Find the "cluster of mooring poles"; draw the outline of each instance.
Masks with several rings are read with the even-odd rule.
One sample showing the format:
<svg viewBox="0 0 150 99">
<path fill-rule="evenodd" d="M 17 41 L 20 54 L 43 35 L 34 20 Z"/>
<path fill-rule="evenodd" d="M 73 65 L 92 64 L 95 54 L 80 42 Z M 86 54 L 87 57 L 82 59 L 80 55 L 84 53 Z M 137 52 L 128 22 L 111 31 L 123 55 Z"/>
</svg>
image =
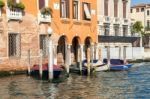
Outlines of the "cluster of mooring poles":
<svg viewBox="0 0 150 99">
<path fill-rule="evenodd" d="M 47 29 L 48 35 L 48 74 L 49 80 L 52 80 L 53 78 L 53 48 L 52 39 L 50 38 L 52 34 L 53 31 L 51 27 L 48 27 L 48 31 Z M 42 77 L 43 70 L 41 69 L 43 69 L 42 66 L 43 54 L 42 50 L 40 50 L 39 54 L 40 56 L 40 58 L 39 63 L 40 61 L 39 68 L 39 72 L 41 79 Z M 31 50 L 28 50 L 28 73 L 30 76 L 31 70 Z"/>
<path fill-rule="evenodd" d="M 85 47 L 86 49 L 85 54 L 86 54 L 87 66 L 88 76 L 90 75 L 91 71 L 90 71 L 93 64 L 93 60 L 97 58 L 96 57 L 98 53 L 97 51 L 99 51 L 99 54 L 101 54 L 101 50 L 100 49 L 102 48 L 98 47 L 98 45 L 91 44 L 91 42 L 90 41 L 86 41 L 88 42 L 87 46 L 85 42 L 85 45 L 85 46 L 84 45 L 84 44 L 80 44 L 80 51 L 79 49 L 80 55 L 79 60 L 80 60 L 79 64 L 81 65 L 79 65 L 81 76 L 82 74 L 82 63 L 84 59 L 84 47 Z M 56 55 L 55 56 L 55 57 L 53 57 L 54 51 L 55 50 L 57 49 L 53 49 L 53 45 L 51 37 L 53 31 L 52 31 L 51 27 L 48 27 L 48 32 L 47 30 L 48 34 L 48 79 L 51 80 L 53 79 L 53 64 L 58 62 L 53 62 L 58 60 L 56 59 L 55 61 L 56 56 Z M 65 54 L 66 59 L 65 61 L 65 65 L 67 73 L 69 74 L 69 71 L 71 63 L 71 44 L 67 44 L 69 45 L 65 45 L 65 51 L 66 49 Z M 39 72 L 41 78 L 42 76 L 43 70 L 42 65 L 43 55 L 42 50 L 40 50 L 39 54 L 40 56 L 40 58 L 39 63 L 40 61 L 39 68 Z M 31 72 L 31 52 L 32 51 L 28 50 L 28 72 L 29 76 Z M 108 46 L 107 49 L 107 55 L 108 65 L 110 65 L 110 57 L 111 59 L 110 50 L 110 46 Z M 124 47 L 123 50 L 123 57 L 125 63 L 126 61 L 126 47 Z M 121 46 L 119 49 L 119 58 L 121 58 Z M 98 55 L 99 58 L 97 59 L 100 59 L 101 55 Z M 96 46 L 96 51 L 94 47 Z M 56 53 L 54 53 L 57 54 L 57 50 Z M 97 50 L 98 48 L 99 50 Z M 94 54 L 95 52 L 95 56 Z"/>
</svg>

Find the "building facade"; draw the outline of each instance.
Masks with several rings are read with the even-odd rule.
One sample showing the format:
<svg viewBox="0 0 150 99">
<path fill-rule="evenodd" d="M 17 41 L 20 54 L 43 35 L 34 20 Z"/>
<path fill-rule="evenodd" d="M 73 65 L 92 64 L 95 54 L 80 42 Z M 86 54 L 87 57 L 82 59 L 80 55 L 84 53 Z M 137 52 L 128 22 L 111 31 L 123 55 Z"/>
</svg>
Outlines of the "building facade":
<svg viewBox="0 0 150 99">
<path fill-rule="evenodd" d="M 132 6 L 130 10 L 132 22 L 134 25 L 134 22 L 139 21 L 141 21 L 144 28 L 145 33 L 147 34 L 145 38 L 143 39 L 144 45 L 144 47 L 150 47 L 150 34 L 149 36 L 150 32 L 150 4 L 139 4 Z"/>
<path fill-rule="evenodd" d="M 64 64 L 69 65 L 77 63 L 86 58 L 86 49 L 92 46 L 96 43 L 97 39 L 96 35 L 97 27 L 96 22 L 97 24 L 97 17 L 96 12 L 97 9 L 96 2 L 92 0 L 35 0 L 31 0 L 30 2 L 27 0 L 3 0 L 5 6 L 0 9 L 0 70 L 11 70 L 26 69 L 28 65 L 39 64 L 40 56 L 39 52 L 42 50 L 43 56 L 43 63 L 47 63 L 48 59 L 48 40 L 50 39 L 52 40 L 53 56 L 53 64 Z M 47 31 L 50 27 L 53 31 L 52 36 L 49 36 Z M 25 7 L 24 11 L 22 3 Z M 19 8 L 18 5 L 22 5 Z"/>
<path fill-rule="evenodd" d="M 98 24 L 98 33 L 97 31 L 99 45 L 102 49 L 105 48 L 110 48 L 112 52 L 109 54 L 111 54 L 110 57 L 113 58 L 124 58 L 122 57 L 130 58 L 130 60 L 132 56 L 130 57 L 126 57 L 129 56 L 130 56 L 131 53 L 125 52 L 129 49 L 130 49 L 130 52 L 132 52 L 132 45 L 137 39 L 137 38 L 132 36 L 130 26 L 131 28 L 130 6 L 131 0 L 97 0 L 97 12 L 98 18 L 97 16 Z M 102 50 L 102 57 L 106 57 L 105 53 L 106 52 Z"/>
</svg>

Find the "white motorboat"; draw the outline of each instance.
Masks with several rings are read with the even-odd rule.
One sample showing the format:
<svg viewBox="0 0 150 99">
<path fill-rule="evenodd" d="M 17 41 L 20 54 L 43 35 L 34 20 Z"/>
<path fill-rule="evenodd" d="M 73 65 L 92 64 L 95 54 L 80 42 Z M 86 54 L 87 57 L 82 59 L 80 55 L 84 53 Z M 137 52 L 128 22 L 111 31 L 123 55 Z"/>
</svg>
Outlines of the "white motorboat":
<svg viewBox="0 0 150 99">
<path fill-rule="evenodd" d="M 109 65 L 103 63 L 99 60 L 94 60 L 93 63 L 90 63 L 90 67 L 91 65 L 94 69 L 95 68 L 96 71 L 105 71 L 110 69 Z M 87 66 L 88 65 L 86 61 L 84 64 L 84 66 Z"/>
</svg>

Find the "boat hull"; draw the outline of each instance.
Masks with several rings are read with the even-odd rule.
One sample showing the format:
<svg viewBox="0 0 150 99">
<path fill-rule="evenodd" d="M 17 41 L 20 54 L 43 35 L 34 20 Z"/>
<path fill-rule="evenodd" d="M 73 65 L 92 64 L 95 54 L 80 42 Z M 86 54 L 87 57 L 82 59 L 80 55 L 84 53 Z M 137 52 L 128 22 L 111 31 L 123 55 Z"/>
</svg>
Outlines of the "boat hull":
<svg viewBox="0 0 150 99">
<path fill-rule="evenodd" d="M 110 70 L 127 70 L 131 68 L 133 66 L 130 64 L 126 64 L 128 65 L 110 65 Z"/>
<path fill-rule="evenodd" d="M 48 79 L 48 74 L 49 76 L 48 69 L 48 64 L 43 64 L 42 67 L 42 78 L 39 71 L 40 67 L 39 65 L 34 65 L 31 70 L 31 76 L 38 78 L 47 79 Z M 59 78 L 59 77 L 61 74 L 63 70 L 63 68 L 62 67 L 57 65 L 53 65 L 53 78 Z"/>
<path fill-rule="evenodd" d="M 99 72 L 100 71 L 105 71 L 109 70 L 109 66 L 106 64 L 102 66 L 95 67 L 95 71 Z"/>
<path fill-rule="evenodd" d="M 40 77 L 39 70 L 33 70 L 35 71 L 31 71 L 31 76 L 38 78 L 47 79 L 48 79 L 48 71 L 46 70 L 45 69 L 42 73 L 42 77 Z M 61 74 L 62 71 L 53 71 L 53 78 L 59 78 Z"/>
</svg>

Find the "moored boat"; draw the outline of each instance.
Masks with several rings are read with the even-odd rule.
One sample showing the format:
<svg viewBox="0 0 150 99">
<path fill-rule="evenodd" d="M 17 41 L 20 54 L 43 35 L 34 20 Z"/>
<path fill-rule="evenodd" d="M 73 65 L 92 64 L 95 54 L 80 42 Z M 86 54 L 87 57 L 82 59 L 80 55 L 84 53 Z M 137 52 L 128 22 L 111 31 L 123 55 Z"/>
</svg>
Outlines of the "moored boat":
<svg viewBox="0 0 150 99">
<path fill-rule="evenodd" d="M 126 62 L 125 64 L 123 60 L 119 59 L 110 59 L 110 65 L 109 63 L 110 70 L 129 70 L 132 66 L 133 65 Z M 108 63 L 107 59 L 105 59 L 102 61 L 106 64 L 108 64 Z"/>
<path fill-rule="evenodd" d="M 92 66 L 93 69 L 94 67 L 95 71 L 105 71 L 109 70 L 109 66 L 105 63 L 103 63 L 99 60 L 94 60 L 92 61 L 94 62 L 89 64 Z M 83 62 L 83 65 L 87 67 L 87 61 L 85 59 Z"/>
<path fill-rule="evenodd" d="M 53 78 L 60 78 L 58 77 L 62 74 L 61 73 L 63 70 L 62 66 L 57 65 L 53 65 Z M 40 76 L 39 69 L 40 71 L 40 66 L 37 64 L 33 65 L 33 67 L 31 69 L 31 76 L 33 76 L 39 78 Z M 47 79 L 48 79 L 48 64 L 43 64 L 42 67 L 42 77 L 40 78 Z"/>
</svg>

